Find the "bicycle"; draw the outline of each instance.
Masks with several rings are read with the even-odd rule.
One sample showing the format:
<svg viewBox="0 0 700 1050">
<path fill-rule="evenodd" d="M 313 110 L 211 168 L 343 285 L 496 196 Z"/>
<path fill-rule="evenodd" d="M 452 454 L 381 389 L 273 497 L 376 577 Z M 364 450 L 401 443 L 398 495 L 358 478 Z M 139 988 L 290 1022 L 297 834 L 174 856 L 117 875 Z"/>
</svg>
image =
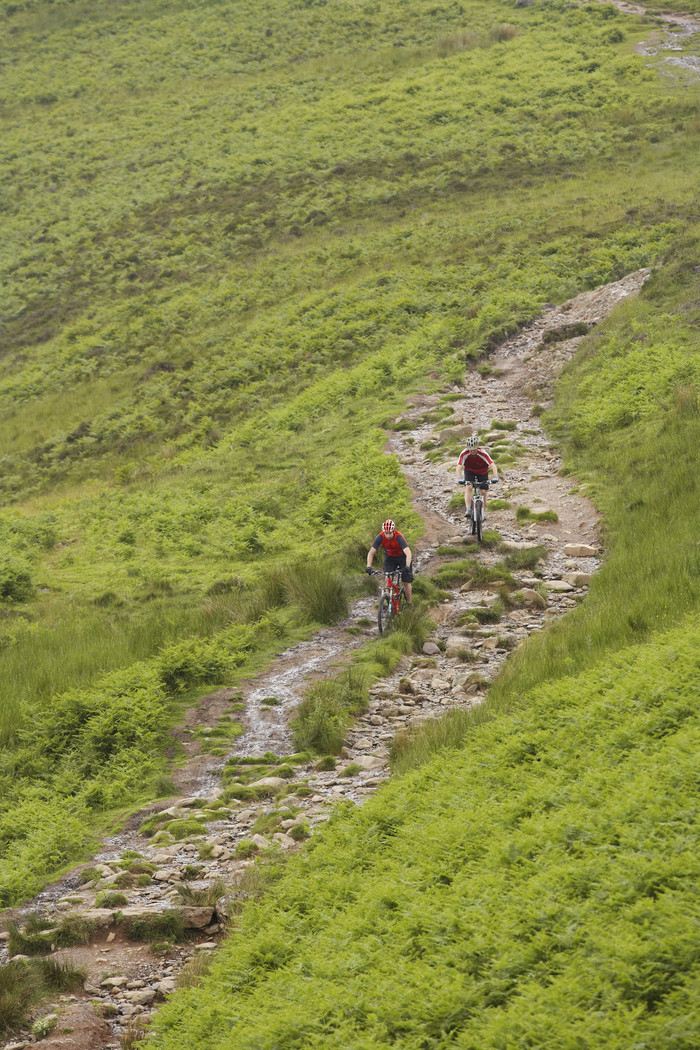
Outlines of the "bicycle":
<svg viewBox="0 0 700 1050">
<path fill-rule="evenodd" d="M 407 603 L 402 582 L 402 569 L 398 568 L 388 573 L 373 569 L 370 575 L 385 577 L 379 599 L 377 615 L 378 629 L 381 634 L 388 627 L 393 617 L 398 616 Z"/>
<path fill-rule="evenodd" d="M 482 539 L 482 529 L 484 517 L 484 499 L 482 489 L 472 482 L 471 519 L 471 535 L 476 535 L 479 543 Z M 486 487 L 496 483 L 497 479 L 489 482 L 487 478 Z M 458 484 L 463 485 L 467 483 L 463 480 L 459 480 Z"/>
</svg>

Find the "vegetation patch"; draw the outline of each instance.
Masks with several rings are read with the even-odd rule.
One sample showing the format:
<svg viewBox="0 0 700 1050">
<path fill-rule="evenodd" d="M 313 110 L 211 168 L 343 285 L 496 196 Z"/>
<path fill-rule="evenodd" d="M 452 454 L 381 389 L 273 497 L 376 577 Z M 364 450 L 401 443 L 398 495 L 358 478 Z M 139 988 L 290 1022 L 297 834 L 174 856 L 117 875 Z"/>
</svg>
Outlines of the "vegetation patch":
<svg viewBox="0 0 700 1050">
<path fill-rule="evenodd" d="M 450 1022 L 461 1039 L 496 1048 L 506 1025 L 532 1040 L 550 1037 L 552 1016 L 566 1018 L 565 1032 L 621 1049 L 629 1043 L 629 1024 L 641 1035 L 673 1022 L 679 998 L 689 1004 L 698 958 L 687 936 L 688 907 L 697 912 L 698 852 L 688 840 L 688 826 L 673 816 L 682 810 L 699 731 L 694 694 L 700 648 L 698 619 L 656 640 L 653 649 L 625 651 L 592 672 L 536 690 L 513 713 L 473 725 L 461 748 L 393 782 L 356 812 L 328 825 L 312 853 L 292 859 L 282 882 L 248 916 L 214 961 L 211 981 L 190 999 L 173 1001 L 158 1014 L 159 1046 L 174 1046 L 184 1026 L 211 1047 L 261 1038 L 274 1014 L 279 1039 L 289 1043 L 297 1029 L 324 1020 L 324 1034 L 304 1036 L 311 1046 L 327 1044 L 329 1023 L 339 1044 L 351 1045 L 360 1030 L 366 1043 L 380 1045 L 392 1017 L 402 1017 L 401 1046 L 420 1039 L 437 1046 L 435 1031 Z M 366 983 L 366 965 L 359 972 L 342 965 L 341 933 L 362 955 L 380 940 L 383 966 L 375 968 L 371 993 Z M 575 1008 L 583 968 L 587 986 L 613 998 L 610 1008 Z M 644 978 L 650 957 L 666 961 L 652 985 Z M 635 1018 L 619 1032 L 618 1010 L 633 1001 Z M 497 995 L 506 962 L 513 995 Z M 396 892 L 397 879 L 409 868 L 416 878 Z M 236 982 L 236 993 L 221 994 L 223 976 Z M 421 952 L 406 958 L 406 938 L 420 944 Z M 288 917 L 300 906 L 303 916 L 290 932 Z M 457 964 L 463 977 L 456 988 L 452 979 Z M 501 803 L 495 811 L 490 801 L 496 788 Z M 639 685 L 657 682 L 653 695 Z M 337 967 L 320 974 L 332 958 Z M 282 986 L 290 995 L 280 1007 Z M 674 676 L 664 673 L 671 659 Z"/>
<path fill-rule="evenodd" d="M 552 510 L 547 510 L 540 512 L 534 512 L 529 508 L 522 506 L 516 507 L 516 519 L 520 522 L 528 521 L 541 522 L 555 522 L 559 520 L 557 513 Z"/>
<path fill-rule="evenodd" d="M 503 559 L 503 563 L 510 571 L 527 570 L 534 571 L 539 561 L 547 557 L 547 548 L 541 545 L 534 545 L 534 546 L 518 550 L 508 550 Z M 507 545 L 503 548 L 507 550 Z"/>
<path fill-rule="evenodd" d="M 172 943 L 183 942 L 186 938 L 186 929 L 182 918 L 177 910 L 169 909 L 161 913 L 144 918 L 135 919 L 126 925 L 126 934 L 130 940 L 154 943 L 161 941 L 168 941 Z"/>
<path fill-rule="evenodd" d="M 98 894 L 95 900 L 95 908 L 117 909 L 127 905 L 129 900 L 123 893 L 115 892 L 105 891 Z"/>
</svg>

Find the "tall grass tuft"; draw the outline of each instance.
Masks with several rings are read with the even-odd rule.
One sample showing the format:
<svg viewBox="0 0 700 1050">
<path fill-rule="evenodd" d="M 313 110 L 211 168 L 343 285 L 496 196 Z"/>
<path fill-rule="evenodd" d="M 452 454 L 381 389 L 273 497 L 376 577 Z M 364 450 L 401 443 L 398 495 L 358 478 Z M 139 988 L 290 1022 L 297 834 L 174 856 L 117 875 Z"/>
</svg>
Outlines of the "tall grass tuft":
<svg viewBox="0 0 700 1050">
<path fill-rule="evenodd" d="M 33 1005 L 40 996 L 40 980 L 36 972 L 21 961 L 9 963 L 0 967 L 0 1036 L 6 1035 L 16 1030 L 24 1024 Z"/>
<path fill-rule="evenodd" d="M 130 940 L 149 942 L 168 940 L 176 942 L 184 940 L 186 935 L 184 921 L 177 911 L 170 909 L 144 919 L 135 919 L 128 928 L 127 935 Z"/>
<path fill-rule="evenodd" d="M 420 725 L 403 730 L 395 734 L 390 746 L 389 758 L 392 772 L 399 774 L 425 763 L 437 753 L 441 753 L 460 748 L 471 726 L 477 723 L 473 713 L 467 710 L 455 709 L 438 719 L 429 719 Z"/>
<path fill-rule="evenodd" d="M 299 750 L 308 750 L 321 754 L 339 754 L 344 742 L 345 733 L 349 723 L 349 713 L 335 682 L 320 682 L 310 688 L 298 708 L 296 717 L 292 723 L 294 747 Z"/>
<path fill-rule="evenodd" d="M 67 962 L 62 962 L 52 959 L 13 960 L 0 968 L 0 1037 L 11 1034 L 26 1024 L 29 1014 L 37 1002 L 47 993 L 75 991 L 81 987 L 86 975 L 84 970 L 75 967 Z"/>
<path fill-rule="evenodd" d="M 178 988 L 193 988 L 198 986 L 201 980 L 209 971 L 211 964 L 211 958 L 206 952 L 196 952 L 191 959 L 187 962 L 178 975 L 177 980 Z"/>
<path fill-rule="evenodd" d="M 133 1050 L 133 1048 L 144 1043 L 148 1035 L 148 1030 L 141 1021 L 130 1019 L 124 1031 L 120 1034 L 119 1043 L 120 1050 Z"/>
<path fill-rule="evenodd" d="M 325 561 L 313 561 L 305 560 L 294 565 L 287 571 L 285 585 L 290 599 L 296 603 L 304 615 L 311 621 L 323 624 L 332 624 L 346 616 L 348 611 L 348 604 L 342 577 Z"/>
<path fill-rule="evenodd" d="M 85 970 L 75 966 L 69 962 L 50 958 L 42 958 L 35 961 L 33 965 L 43 984 L 48 989 L 54 991 L 68 992 L 77 990 L 82 987 L 87 974 Z"/>
<path fill-rule="evenodd" d="M 480 46 L 482 38 L 476 33 L 472 31 L 459 31 L 451 34 L 445 34 L 439 37 L 436 42 L 436 49 L 439 57 L 445 57 L 462 51 L 471 50 Z"/>
<path fill-rule="evenodd" d="M 215 907 L 217 901 L 227 893 L 227 886 L 225 880 L 218 878 L 207 886 L 199 888 L 185 883 L 176 885 L 176 890 L 182 904 L 190 906 Z"/>
<path fill-rule="evenodd" d="M 414 650 L 419 651 L 427 640 L 430 634 L 433 625 L 423 610 L 415 605 L 402 611 L 401 615 L 393 619 L 393 630 L 410 638 Z"/>
</svg>

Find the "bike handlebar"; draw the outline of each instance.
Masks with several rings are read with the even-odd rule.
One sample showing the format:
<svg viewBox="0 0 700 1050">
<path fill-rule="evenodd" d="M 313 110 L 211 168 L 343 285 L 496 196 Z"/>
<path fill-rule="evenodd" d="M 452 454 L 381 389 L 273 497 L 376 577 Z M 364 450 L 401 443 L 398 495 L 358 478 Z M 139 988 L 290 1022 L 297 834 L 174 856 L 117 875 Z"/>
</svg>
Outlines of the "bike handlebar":
<svg viewBox="0 0 700 1050">
<path fill-rule="evenodd" d="M 377 570 L 370 567 L 371 571 L 366 575 L 375 576 L 379 576 L 392 575 L 395 573 L 401 573 L 404 571 L 402 568 L 398 567 L 385 573 L 383 570 Z M 412 568 L 415 573 L 416 570 L 416 566 L 415 562 L 412 562 L 410 568 Z"/>
</svg>

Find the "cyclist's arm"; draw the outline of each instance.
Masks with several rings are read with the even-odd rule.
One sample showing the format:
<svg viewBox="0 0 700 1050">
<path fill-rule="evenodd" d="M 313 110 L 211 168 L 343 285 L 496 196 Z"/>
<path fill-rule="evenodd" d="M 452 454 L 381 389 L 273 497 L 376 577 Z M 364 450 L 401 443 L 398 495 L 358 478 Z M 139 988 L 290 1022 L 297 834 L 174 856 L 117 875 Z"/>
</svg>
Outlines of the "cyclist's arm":
<svg viewBox="0 0 700 1050">
<path fill-rule="evenodd" d="M 397 539 L 403 553 L 406 557 L 406 567 L 410 567 L 412 560 L 412 553 L 408 545 L 402 537 Z"/>
<path fill-rule="evenodd" d="M 458 479 L 463 478 L 464 476 L 464 467 L 463 462 L 464 456 L 464 452 L 460 454 L 460 455 L 456 470 L 456 474 Z"/>
<path fill-rule="evenodd" d="M 488 458 L 489 462 L 487 470 L 487 474 L 492 472 L 494 476 L 494 480 L 498 480 L 499 474 L 498 469 L 496 464 L 486 450 L 482 450 L 484 455 Z"/>
<path fill-rule="evenodd" d="M 376 551 L 381 543 L 381 535 L 379 535 L 374 541 L 368 552 L 367 557 L 367 567 L 371 567 L 375 556 Z"/>
</svg>

